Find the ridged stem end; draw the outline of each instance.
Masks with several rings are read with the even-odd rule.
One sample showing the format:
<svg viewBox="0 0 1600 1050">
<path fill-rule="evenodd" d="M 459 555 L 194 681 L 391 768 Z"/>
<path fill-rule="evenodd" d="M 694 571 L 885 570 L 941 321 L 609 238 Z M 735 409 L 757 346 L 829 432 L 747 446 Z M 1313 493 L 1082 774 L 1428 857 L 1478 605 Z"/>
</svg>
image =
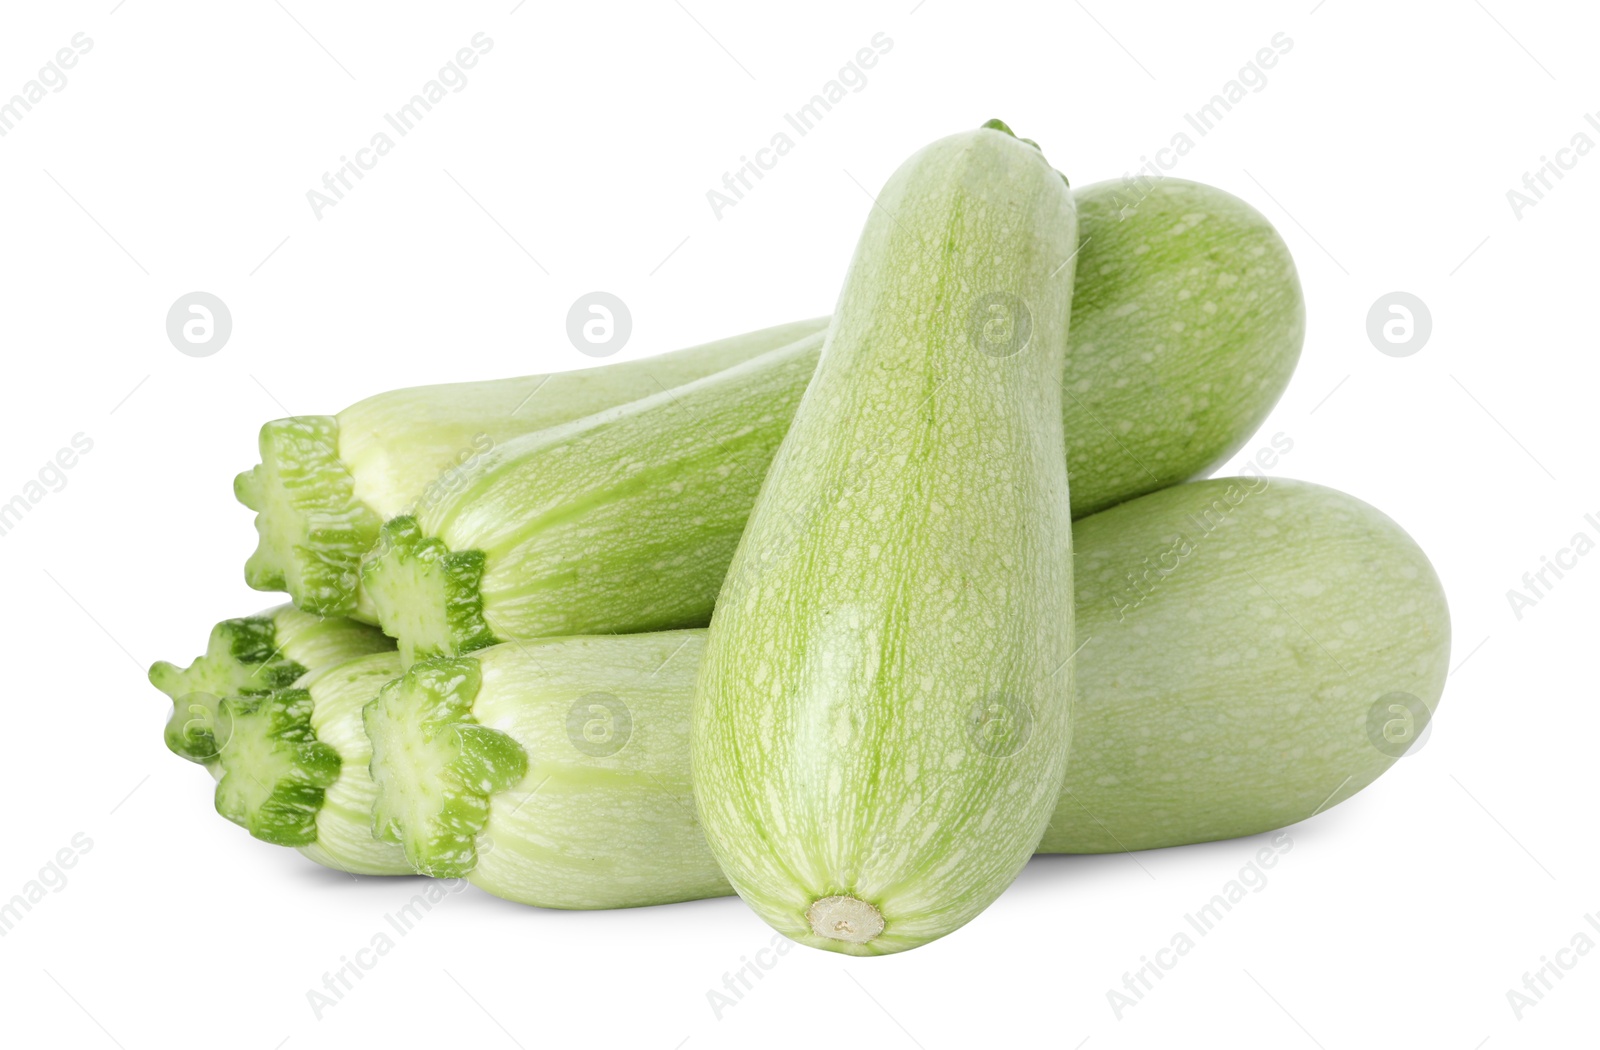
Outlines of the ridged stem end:
<svg viewBox="0 0 1600 1050">
<path fill-rule="evenodd" d="M 451 551 L 441 539 L 425 535 L 415 518 L 404 514 L 384 524 L 378 546 L 363 568 L 363 588 L 385 632 L 397 640 L 404 665 L 431 658 L 460 656 L 493 645 L 498 641 L 485 620 L 480 588 L 486 559 L 481 550 Z"/>
<path fill-rule="evenodd" d="M 342 761 L 334 749 L 319 741 L 311 724 L 313 699 L 306 689 L 284 689 L 262 697 L 227 697 L 219 704 L 217 730 L 221 745 L 218 756 L 222 774 L 216 789 L 216 808 L 220 814 L 245 828 L 258 839 L 286 846 L 308 846 L 317 840 L 316 822 L 327 790 L 338 778 Z"/>
<path fill-rule="evenodd" d="M 208 765 L 216 760 L 220 751 L 216 729 L 219 703 L 228 696 L 255 696 L 291 686 L 307 669 L 281 654 L 275 620 L 271 614 L 223 620 L 212 628 L 205 653 L 184 669 L 164 661 L 153 664 L 148 673 L 150 682 L 173 700 L 173 710 L 164 732 L 165 743 L 174 753 L 190 761 Z"/>
<path fill-rule="evenodd" d="M 415 870 L 437 877 L 463 877 L 477 867 L 477 840 L 488 821 L 492 796 L 521 782 L 529 768 L 527 753 L 508 734 L 479 725 L 471 712 L 481 684 L 481 668 L 475 659 L 439 659 L 421 662 L 387 685 L 363 708 L 364 724 L 373 749 L 370 769 L 378 794 L 373 808 L 374 834 L 382 841 L 399 843 Z"/>
<path fill-rule="evenodd" d="M 245 564 L 246 583 L 258 590 L 287 591 L 301 610 L 324 615 L 344 615 L 355 611 L 361 559 L 377 540 L 381 522 L 376 513 L 355 497 L 353 479 L 338 455 L 338 421 L 332 416 L 300 416 L 268 422 L 261 430 L 259 444 L 261 463 L 236 477 L 233 488 L 239 501 L 257 514 L 258 547 Z"/>
</svg>

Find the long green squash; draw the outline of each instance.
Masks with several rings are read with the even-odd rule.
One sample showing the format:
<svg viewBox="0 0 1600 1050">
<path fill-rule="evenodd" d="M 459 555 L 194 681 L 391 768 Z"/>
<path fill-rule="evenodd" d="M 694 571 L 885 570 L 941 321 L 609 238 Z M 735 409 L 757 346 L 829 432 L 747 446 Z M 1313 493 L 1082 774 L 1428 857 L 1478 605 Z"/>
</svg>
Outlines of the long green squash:
<svg viewBox="0 0 1600 1050">
<path fill-rule="evenodd" d="M 394 650 L 394 643 L 373 626 L 338 617 L 319 617 L 286 604 L 252 616 L 223 620 L 212 628 L 205 653 L 184 669 L 163 660 L 150 666 L 148 679 L 174 703 L 163 735 L 168 748 L 181 757 L 214 768 L 220 748 L 214 731 L 218 706 L 224 698 L 263 695 L 292 685 L 306 674 L 367 654 Z"/>
<path fill-rule="evenodd" d="M 698 809 L 714 852 L 734 889 L 775 929 L 802 943 L 858 955 L 902 951 L 945 935 L 972 919 L 1008 886 L 1036 846 L 1057 798 L 1068 754 L 1072 636 L 1072 558 L 1060 387 L 1077 243 L 1072 194 L 1036 148 L 993 126 L 939 140 L 911 157 L 889 180 L 866 224 L 815 374 L 753 510 L 713 616 L 693 720 L 693 772 Z"/>
<path fill-rule="evenodd" d="M 1394 522 L 1360 500 L 1306 482 L 1240 478 L 1180 485 L 1085 519 L 1073 526 L 1079 567 L 1074 741 L 1069 772 L 1039 852 L 1104 852 L 1162 847 L 1275 830 L 1339 804 L 1381 776 L 1426 727 L 1444 686 L 1450 635 L 1445 597 L 1424 554 Z M 505 898 L 551 907 L 624 907 L 729 894 L 693 814 L 687 745 L 694 679 L 706 645 L 704 630 L 507 643 L 461 659 L 420 664 L 369 711 L 387 832 L 405 846 L 371 840 L 371 814 L 351 805 L 321 806 L 305 853 L 341 870 L 420 869 L 465 876 Z M 342 758 L 340 794 L 375 800 L 361 710 L 386 683 L 369 678 L 361 695 L 323 702 L 346 675 L 311 686 L 314 734 Z M 481 738 L 456 736 L 458 724 L 492 736 L 480 747 L 511 755 L 496 766 L 527 771 L 483 787 L 467 779 L 460 748 Z M 259 780 L 267 791 L 311 776 L 281 765 L 242 761 L 247 752 L 298 755 L 304 742 L 278 734 L 272 748 L 238 749 L 238 774 Z M 434 750 L 440 764 L 424 777 L 407 772 L 388 756 Z M 441 837 L 444 814 L 470 793 L 475 816 Z M 481 871 L 473 858 L 505 850 Z"/>
<path fill-rule="evenodd" d="M 1259 425 L 1289 380 L 1304 338 L 1304 305 L 1293 262 L 1282 239 L 1260 212 L 1218 188 L 1168 178 L 1137 197 L 1122 183 L 1100 183 L 1076 192 L 1081 238 L 1063 389 L 1074 515 L 1082 515 L 1203 473 L 1227 459 Z M 261 463 L 235 480 L 236 494 L 253 511 L 261 540 L 245 572 L 251 587 L 286 590 L 303 609 L 377 619 L 359 587 L 358 563 L 378 541 L 380 524 L 466 483 L 485 453 L 519 437 L 691 382 L 800 340 L 807 340 L 814 363 L 828 318 L 783 325 L 657 357 L 560 374 L 406 389 L 373 396 L 334 416 L 295 417 L 269 423 L 261 430 Z M 754 417 L 796 400 L 809 374 L 794 374 L 795 390 L 773 394 L 773 405 L 762 405 L 763 384 L 754 382 L 746 400 Z M 464 529 L 457 541 L 469 550 L 481 537 Z M 699 426 L 692 412 L 667 426 Z"/>
<path fill-rule="evenodd" d="M 236 498 L 255 512 L 259 544 L 245 566 L 246 582 L 255 589 L 288 591 L 298 606 L 313 613 L 373 616 L 359 607 L 359 568 L 362 557 L 375 545 L 384 520 L 405 512 L 432 487 L 448 488 L 462 471 L 499 443 L 675 387 L 812 335 L 818 345 L 827 317 L 785 324 L 642 360 L 555 374 L 402 389 L 372 396 L 333 416 L 297 416 L 266 423 L 259 436 L 260 463 L 234 480 Z"/>
<path fill-rule="evenodd" d="M 370 821 L 377 792 L 369 774 L 370 745 L 360 723 L 360 711 L 380 687 L 400 675 L 399 654 L 389 650 L 309 673 L 292 687 L 263 696 L 223 698 L 217 714 L 217 733 L 221 744 L 215 800 L 217 811 L 263 841 L 297 848 L 317 863 L 355 874 L 405 874 L 412 870 L 401 851 L 372 837 Z"/>
</svg>

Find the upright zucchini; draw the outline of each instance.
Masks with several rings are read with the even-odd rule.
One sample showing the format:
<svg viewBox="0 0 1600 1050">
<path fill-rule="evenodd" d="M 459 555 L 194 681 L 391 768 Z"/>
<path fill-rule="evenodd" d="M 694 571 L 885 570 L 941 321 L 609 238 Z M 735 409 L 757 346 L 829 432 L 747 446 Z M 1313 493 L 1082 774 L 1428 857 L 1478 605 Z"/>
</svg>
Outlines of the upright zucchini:
<svg viewBox="0 0 1600 1050">
<path fill-rule="evenodd" d="M 1063 401 L 1075 517 L 1202 473 L 1228 458 L 1251 434 L 1279 397 L 1298 359 L 1304 332 L 1304 305 L 1294 264 L 1282 239 L 1259 211 L 1217 188 L 1168 178 L 1134 204 L 1122 183 L 1098 183 L 1077 192 L 1080 233 Z M 486 452 L 521 436 L 675 387 L 807 338 L 814 362 L 828 318 L 783 325 L 663 356 L 563 374 L 414 388 L 379 394 L 332 416 L 304 416 L 267 423 L 260 436 L 262 462 L 234 483 L 239 499 L 256 512 L 260 543 L 245 572 L 252 587 L 287 590 L 303 609 L 377 619 L 358 586 L 357 564 L 378 541 L 380 523 L 465 484 Z M 753 380 L 745 399 L 753 417 L 796 403 L 808 375 L 791 374 L 795 389 L 779 391 Z M 664 427 L 701 425 L 690 412 L 661 420 Z"/>
<path fill-rule="evenodd" d="M 962 926 L 1004 891 L 1032 852 L 1055 805 L 1068 753 L 1072 636 L 1071 534 L 1060 386 L 1078 242 L 1072 196 L 1037 148 L 991 126 L 934 142 L 893 174 L 866 223 L 818 367 L 755 505 L 713 617 L 694 716 L 693 767 L 697 803 L 713 850 L 733 887 L 770 925 L 800 942 L 856 955 L 912 949 Z"/>
<path fill-rule="evenodd" d="M 1391 519 L 1351 496 L 1299 481 L 1228 478 L 1177 486 L 1083 520 L 1073 527 L 1079 571 L 1073 746 L 1068 774 L 1039 852 L 1106 852 L 1163 847 L 1274 830 L 1345 801 L 1381 775 L 1418 736 L 1437 707 L 1447 668 L 1450 620 L 1439 581 L 1418 546 Z M 323 676 L 309 687 L 313 734 L 341 757 L 340 780 L 327 791 L 302 852 L 329 866 L 355 871 L 424 870 L 466 875 L 501 897 L 548 906 L 634 906 L 729 893 L 693 814 L 687 733 L 695 674 L 705 650 L 705 630 L 504 644 L 464 659 L 420 664 L 367 713 L 378 753 L 370 780 L 362 711 L 388 682 L 386 674 Z M 489 785 L 436 775 L 462 756 L 451 734 L 468 724 L 474 739 L 501 734 L 505 742 L 474 747 L 512 755 Z M 265 795 L 306 776 L 290 765 L 255 762 L 235 769 L 260 781 Z M 456 825 L 445 850 L 441 816 L 465 794 L 477 797 L 470 823 Z M 419 776 L 407 756 L 423 748 L 445 749 L 433 772 Z M 380 809 L 387 835 L 406 846 L 375 842 L 365 802 Z M 507 851 L 481 875 L 478 860 L 503 847 Z M 358 659 L 351 670 L 378 665 L 380 657 Z"/>
</svg>

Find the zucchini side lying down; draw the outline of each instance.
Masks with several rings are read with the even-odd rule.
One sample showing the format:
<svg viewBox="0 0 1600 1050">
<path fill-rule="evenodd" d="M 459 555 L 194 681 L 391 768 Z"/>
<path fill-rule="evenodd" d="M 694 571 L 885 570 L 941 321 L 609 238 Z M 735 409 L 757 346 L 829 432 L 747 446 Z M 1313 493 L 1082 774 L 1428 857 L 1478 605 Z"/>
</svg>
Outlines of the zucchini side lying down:
<svg viewBox="0 0 1600 1050">
<path fill-rule="evenodd" d="M 1101 183 L 1075 191 L 1080 235 L 1062 399 L 1075 517 L 1207 472 L 1228 458 L 1254 431 L 1282 392 L 1298 358 L 1304 334 L 1304 302 L 1289 250 L 1270 223 L 1251 206 L 1219 189 L 1167 178 L 1141 197 L 1122 183 Z M 236 496 L 255 512 L 260 544 L 246 566 L 246 581 L 260 590 L 286 590 L 301 609 L 376 621 L 378 613 L 360 586 L 358 565 L 378 541 L 380 525 L 473 484 L 481 461 L 516 438 L 678 387 L 800 341 L 804 361 L 775 378 L 753 376 L 732 436 L 714 432 L 729 448 L 721 465 L 735 474 L 731 487 L 760 477 L 818 358 L 828 317 L 770 328 L 669 354 L 567 373 L 415 388 L 377 394 L 333 416 L 304 416 L 269 422 L 260 431 L 261 462 L 235 481 Z M 519 517 L 472 500 L 476 513 L 423 520 L 423 531 L 459 552 L 482 551 L 494 563 L 509 551 L 503 531 L 481 526 Z M 656 414 L 665 445 L 711 434 L 706 412 L 686 400 Z M 552 530 L 560 553 L 559 517 L 528 531 L 537 546 L 540 530 Z M 728 559 L 708 557 L 711 594 Z M 713 501 L 749 505 L 750 495 L 713 494 Z M 523 635 L 514 613 L 506 613 L 506 637 Z M 536 476 L 553 453 L 539 452 L 529 468 Z M 730 555 L 739 529 L 716 537 Z M 578 568 L 556 562 L 546 575 Z M 764 453 L 751 450 L 751 440 L 768 442 Z"/>
<path fill-rule="evenodd" d="M 1450 622 L 1444 596 L 1426 556 L 1391 519 L 1351 496 L 1296 480 L 1216 479 L 1169 488 L 1077 522 L 1075 739 L 1065 784 L 1039 852 L 1094 853 L 1163 847 L 1249 835 L 1293 824 L 1349 798 L 1383 773 L 1421 731 L 1439 701 L 1447 667 Z M 327 700 L 331 689 L 393 656 L 365 657 L 343 675 L 310 683 L 314 734 L 343 756 L 340 794 L 376 796 L 386 832 L 406 845 L 371 842 L 366 814 L 325 805 L 298 846 L 321 863 L 361 873 L 411 870 L 460 875 L 505 898 L 552 908 L 605 908 L 656 904 L 730 893 L 697 824 L 689 781 L 689 713 L 703 630 L 509 643 L 464 658 L 426 662 L 379 694 L 378 674 L 353 695 Z M 251 726 L 252 746 L 222 749 L 223 762 L 271 787 L 291 779 L 303 734 L 286 739 L 261 720 Z M 359 705 L 373 697 L 366 722 L 376 743 L 378 787 L 369 778 Z M 492 785 L 482 792 L 472 782 L 480 772 Z M 989 731 L 980 711 L 973 730 Z"/>
<path fill-rule="evenodd" d="M 219 748 L 215 733 L 216 712 L 223 698 L 256 696 L 291 686 L 309 672 L 369 654 L 395 650 L 394 643 L 375 627 L 340 617 L 323 617 L 306 613 L 290 605 L 282 605 L 255 615 L 222 621 L 212 628 L 205 653 L 184 669 L 160 660 L 149 668 L 149 681 L 172 699 L 174 705 L 163 738 L 174 754 L 215 769 Z"/>
</svg>

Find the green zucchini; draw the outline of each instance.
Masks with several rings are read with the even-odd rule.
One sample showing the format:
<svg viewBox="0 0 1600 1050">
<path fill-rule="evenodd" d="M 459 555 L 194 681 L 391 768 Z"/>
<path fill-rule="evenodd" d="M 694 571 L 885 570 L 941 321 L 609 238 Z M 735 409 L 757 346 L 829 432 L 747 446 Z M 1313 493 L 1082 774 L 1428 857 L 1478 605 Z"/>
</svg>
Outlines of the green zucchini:
<svg viewBox="0 0 1600 1050">
<path fill-rule="evenodd" d="M 1249 835 L 1296 823 L 1350 797 L 1380 775 L 1417 739 L 1436 709 L 1448 670 L 1450 623 L 1445 594 L 1425 554 L 1395 522 L 1360 500 L 1307 482 L 1259 478 L 1218 479 L 1171 488 L 1092 516 L 1074 527 L 1079 654 L 1073 752 L 1059 802 L 1039 847 L 1042 852 L 1098 853 L 1151 848 Z"/>
<path fill-rule="evenodd" d="M 212 627 L 205 653 L 184 669 L 162 660 L 150 666 L 148 679 L 174 702 L 163 736 L 170 751 L 191 761 L 214 767 L 219 749 L 214 729 L 218 705 L 226 696 L 259 696 L 291 685 L 310 671 L 340 663 L 365 654 L 394 650 L 394 644 L 373 626 L 338 617 L 322 618 L 285 605 L 255 615 L 225 620 Z"/>
<path fill-rule="evenodd" d="M 255 589 L 288 591 L 297 606 L 313 613 L 372 616 L 359 607 L 358 575 L 361 558 L 376 544 L 382 521 L 405 512 L 430 486 L 450 484 L 455 472 L 506 440 L 578 418 L 673 387 L 814 334 L 819 338 L 827 318 L 785 324 L 647 359 L 563 373 L 395 390 L 370 397 L 333 416 L 300 416 L 268 422 L 259 437 L 260 463 L 234 480 L 236 498 L 257 514 L 258 547 L 246 564 L 246 582 Z"/>
<path fill-rule="evenodd" d="M 383 689 L 364 709 L 377 797 L 373 821 L 380 839 L 400 844 L 416 870 L 440 877 L 463 877 L 494 894 L 524 903 L 557 908 L 629 907 L 723 895 L 729 891 L 697 823 L 689 777 L 689 707 L 704 630 L 540 640 L 501 645 L 464 657 L 421 661 Z"/>
<path fill-rule="evenodd" d="M 398 654 L 390 651 L 359 657 L 310 673 L 290 687 L 262 696 L 224 697 L 218 710 L 217 733 L 222 742 L 215 799 L 217 811 L 263 841 L 297 848 L 319 864 L 357 874 L 407 874 L 413 870 L 401 851 L 371 835 L 371 815 L 377 792 L 367 769 L 372 753 L 360 719 L 363 706 L 401 671 Z"/>
<path fill-rule="evenodd" d="M 698 809 L 716 857 L 739 895 L 776 930 L 804 944 L 854 954 L 899 952 L 943 936 L 973 918 L 1008 886 L 1036 847 L 1057 798 L 1068 754 L 1072 638 L 1071 525 L 1063 435 L 1061 386 L 1077 239 L 1072 195 L 1036 147 L 989 126 L 934 142 L 892 175 L 865 226 L 814 376 L 750 516 L 712 620 L 693 719 L 693 773 Z"/>
<path fill-rule="evenodd" d="M 1066 780 L 1039 852 L 1102 852 L 1163 847 L 1275 830 L 1350 798 L 1388 769 L 1436 711 L 1446 672 L 1450 633 L 1444 594 L 1425 556 L 1395 523 L 1360 500 L 1305 482 L 1238 478 L 1183 484 L 1083 520 L 1074 527 L 1079 572 L 1074 742 Z M 384 866 L 463 874 L 501 896 L 531 904 L 566 907 L 635 906 L 730 893 L 692 815 L 687 731 L 704 630 L 507 643 L 463 659 L 420 664 L 366 715 L 381 757 L 373 764 L 385 796 L 367 779 L 370 751 L 361 712 L 388 681 L 375 674 L 348 700 L 325 705 L 327 685 L 310 688 L 318 739 L 340 754 L 346 789 L 378 804 L 394 844 L 381 845 Z M 408 776 L 389 758 L 448 739 L 456 722 L 506 736 L 507 767 L 528 770 L 483 789 L 461 777 Z M 301 849 L 331 867 L 369 872 L 372 816 L 355 804 L 318 811 L 315 840 Z M 448 715 L 421 713 L 434 699 L 418 686 L 441 662 L 457 669 Z M 477 794 L 476 820 L 456 826 L 449 851 L 438 847 L 442 814 L 465 793 Z M 1422 716 L 1399 726 L 1386 697 L 1415 698 Z M 507 850 L 490 871 L 474 876 L 475 856 Z M 1302 628 L 1311 630 L 1353 678 L 1309 642 Z M 255 766 L 250 772 L 270 788 L 283 773 Z M 1196 619 L 1193 609 L 1226 611 Z M 446 851 L 462 859 L 441 867 Z"/>
<path fill-rule="evenodd" d="M 655 630 L 704 625 L 773 451 L 781 441 L 815 363 L 815 342 L 804 340 L 701 380 L 509 442 L 486 453 L 463 482 L 423 498 L 413 514 L 391 519 L 363 569 L 363 587 L 386 632 L 397 638 L 404 660 L 461 654 L 514 638 Z"/>
<path fill-rule="evenodd" d="M 1295 366 L 1304 336 L 1304 306 L 1296 271 L 1284 242 L 1260 212 L 1217 188 L 1167 178 L 1130 210 L 1122 184 L 1108 181 L 1078 191 L 1079 253 L 1064 383 L 1065 422 L 1075 517 L 1211 470 L 1237 450 L 1274 405 Z M 663 356 L 555 375 L 414 388 L 376 395 L 334 416 L 305 416 L 270 422 L 260 432 L 261 463 L 234 482 L 238 498 L 256 512 L 260 542 L 245 571 L 251 587 L 287 590 L 301 608 L 374 620 L 378 615 L 359 587 L 358 565 L 379 539 L 380 523 L 467 485 L 484 455 L 522 435 L 670 389 L 807 338 L 814 361 L 828 318 L 791 323 Z M 786 375 L 797 389 L 775 392 L 755 381 L 746 399 L 753 419 L 795 403 L 809 375 Z M 691 410 L 661 421 L 671 444 L 673 428 L 700 425 Z M 463 552 L 480 539 L 473 530 L 457 529 Z"/>
<path fill-rule="evenodd" d="M 1444 687 L 1450 640 L 1448 609 L 1438 580 L 1421 549 L 1391 519 L 1353 497 L 1301 481 L 1230 478 L 1177 486 L 1086 519 L 1074 528 L 1079 568 L 1074 740 L 1068 774 L 1038 852 L 1107 852 L 1179 845 L 1276 830 L 1344 802 L 1385 772 L 1426 727 Z M 686 734 L 706 633 L 693 631 L 509 643 L 464 658 L 420 663 L 366 709 L 383 825 L 420 870 L 466 877 L 501 897 L 551 908 L 637 906 L 730 893 L 694 819 Z M 1396 703 L 1417 716 L 1401 727 L 1391 708 Z M 434 755 L 429 767 L 415 766 L 415 754 Z"/>
</svg>

